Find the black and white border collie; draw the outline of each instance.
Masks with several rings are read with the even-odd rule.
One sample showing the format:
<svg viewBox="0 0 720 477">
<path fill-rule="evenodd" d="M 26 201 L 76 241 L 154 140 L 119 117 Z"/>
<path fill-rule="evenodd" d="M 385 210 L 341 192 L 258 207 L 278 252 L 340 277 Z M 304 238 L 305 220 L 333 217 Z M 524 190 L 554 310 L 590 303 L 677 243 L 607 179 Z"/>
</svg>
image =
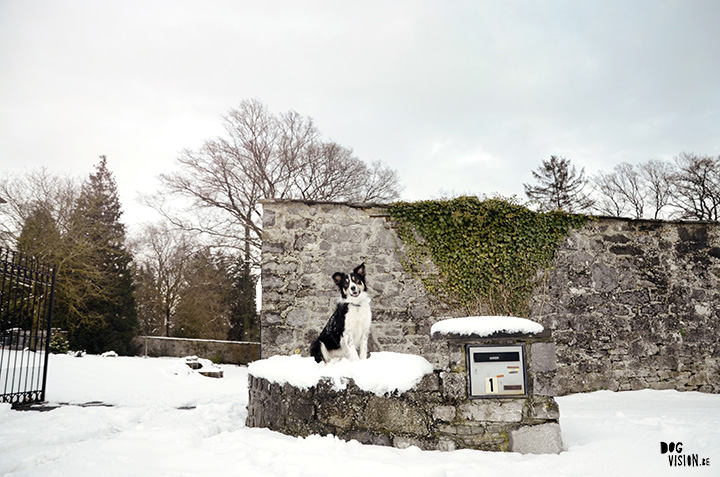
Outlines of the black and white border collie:
<svg viewBox="0 0 720 477">
<path fill-rule="evenodd" d="M 339 358 L 347 358 L 351 360 L 367 359 L 368 342 L 371 320 L 370 297 L 366 294 L 365 266 L 363 262 L 350 273 L 335 272 L 332 277 L 339 289 L 342 297 L 329 321 L 316 340 L 311 344 L 310 353 L 317 363 L 323 361 L 328 362 L 332 359 Z"/>
</svg>

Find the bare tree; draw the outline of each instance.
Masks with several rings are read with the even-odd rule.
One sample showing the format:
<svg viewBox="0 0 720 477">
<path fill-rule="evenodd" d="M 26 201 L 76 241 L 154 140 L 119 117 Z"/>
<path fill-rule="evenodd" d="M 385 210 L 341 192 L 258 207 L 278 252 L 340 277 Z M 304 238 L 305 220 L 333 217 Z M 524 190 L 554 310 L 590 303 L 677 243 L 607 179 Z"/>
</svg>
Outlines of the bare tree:
<svg viewBox="0 0 720 477">
<path fill-rule="evenodd" d="M 367 173 L 360 175 L 363 179 L 364 183 L 358 190 L 358 195 L 354 199 L 358 202 L 376 202 L 381 203 L 398 198 L 399 193 L 402 189 L 397 171 L 389 168 L 380 161 L 375 161 L 368 167 L 364 165 L 368 169 Z"/>
<path fill-rule="evenodd" d="M 615 193 L 615 187 L 614 180 L 607 174 L 599 173 L 593 180 L 598 198 L 595 203 L 594 208 L 599 214 L 614 217 L 621 217 L 625 215 L 627 210 L 627 204 L 624 195 Z"/>
<path fill-rule="evenodd" d="M 686 219 L 716 221 L 720 220 L 720 156 L 716 157 L 686 153 L 682 153 L 674 159 L 678 169 L 672 177 L 673 191 L 673 203 L 681 212 L 681 217 Z"/>
<path fill-rule="evenodd" d="M 220 246 L 240 248 L 247 262 L 257 265 L 261 234 L 261 199 L 292 198 L 311 200 L 371 200 L 385 203 L 399 197 L 400 188 L 397 174 L 378 163 L 369 167 L 353 155 L 352 150 L 331 141 L 324 141 L 311 119 L 292 111 L 279 115 L 271 114 L 263 103 L 257 100 L 242 101 L 239 108 L 232 110 L 222 119 L 226 135 L 205 142 L 198 150 L 185 150 L 179 158 L 180 170 L 160 176 L 164 188 L 160 193 L 146 199 L 146 203 L 158 210 L 178 228 L 206 233 Z M 173 207 L 173 198 L 184 202 L 184 207 Z"/>
<path fill-rule="evenodd" d="M 354 200 L 363 187 L 363 180 L 367 173 L 365 164 L 353 156 L 351 150 L 333 142 L 321 142 L 310 147 L 302 163 L 297 164 L 298 169 L 293 182 L 293 190 L 289 196 L 307 200 L 325 201 L 336 199 Z"/>
<path fill-rule="evenodd" d="M 0 195 L 6 202 L 0 209 L 0 242 L 7 246 L 15 244 L 19 238 L 24 225 L 31 216 L 41 210 L 48 214 L 61 234 L 66 233 L 69 227 L 72 212 L 80 192 L 80 182 L 76 178 L 52 174 L 47 169 L 43 168 L 22 174 L 6 175 L 0 179 Z"/>
<path fill-rule="evenodd" d="M 601 173 L 594 180 L 599 197 L 595 207 L 601 213 L 615 217 L 628 216 L 638 219 L 645 217 L 647 213 L 651 210 L 651 218 L 657 219 L 661 217 L 662 210 L 669 205 L 671 190 L 672 166 L 665 162 L 654 160 L 636 165 L 625 163 L 620 164 L 614 168 L 613 172 L 605 174 Z"/>
<path fill-rule="evenodd" d="M 171 229 L 165 224 L 144 226 L 140 236 L 134 243 L 135 260 L 136 292 L 139 320 L 144 334 L 171 336 L 171 329 L 174 323 L 178 305 L 187 286 L 187 276 L 190 259 L 197 247 L 189 233 Z"/>
<path fill-rule="evenodd" d="M 652 218 L 657 219 L 661 217 L 662 211 L 670 204 L 672 188 L 671 185 L 671 179 L 674 172 L 672 165 L 666 162 L 657 160 L 651 160 L 647 162 L 639 165 L 640 172 L 645 182 L 646 197 L 654 212 Z"/>
<path fill-rule="evenodd" d="M 600 192 L 600 198 L 594 207 L 602 213 L 613 216 L 624 216 L 628 210 L 637 219 L 642 218 L 645 210 L 645 198 L 646 194 L 644 180 L 640 168 L 628 163 L 621 163 L 615 167 L 613 172 L 599 175 L 594 179 L 596 187 Z"/>
<path fill-rule="evenodd" d="M 584 175 L 584 168 L 579 173 L 571 164 L 569 159 L 557 156 L 551 156 L 549 160 L 543 162 L 537 171 L 532 171 L 533 177 L 538 181 L 537 185 L 524 184 L 525 192 L 529 199 L 536 202 L 541 210 L 547 211 L 554 210 L 562 210 L 569 213 L 581 212 L 592 207 L 595 202 L 583 191 L 589 182 Z"/>
</svg>

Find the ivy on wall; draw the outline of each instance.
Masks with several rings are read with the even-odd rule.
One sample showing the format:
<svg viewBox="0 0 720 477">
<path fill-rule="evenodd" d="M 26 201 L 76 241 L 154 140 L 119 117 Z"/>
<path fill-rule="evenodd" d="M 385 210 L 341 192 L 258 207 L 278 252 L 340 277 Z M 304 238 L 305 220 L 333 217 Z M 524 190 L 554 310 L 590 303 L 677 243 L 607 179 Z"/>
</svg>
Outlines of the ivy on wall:
<svg viewBox="0 0 720 477">
<path fill-rule="evenodd" d="M 456 199 L 413 202 L 397 202 L 392 205 L 390 211 L 398 226 L 398 235 L 406 247 L 407 253 L 403 260 L 404 267 L 411 273 L 422 280 L 427 290 L 446 304 L 463 309 L 466 314 L 487 313 L 501 315 L 528 316 L 531 295 L 541 276 L 539 272 L 551 266 L 558 246 L 572 228 L 583 226 L 590 218 L 586 216 L 572 215 L 559 211 L 544 213 L 534 212 L 511 200 L 496 198 L 480 200 L 476 197 L 461 197 Z"/>
</svg>

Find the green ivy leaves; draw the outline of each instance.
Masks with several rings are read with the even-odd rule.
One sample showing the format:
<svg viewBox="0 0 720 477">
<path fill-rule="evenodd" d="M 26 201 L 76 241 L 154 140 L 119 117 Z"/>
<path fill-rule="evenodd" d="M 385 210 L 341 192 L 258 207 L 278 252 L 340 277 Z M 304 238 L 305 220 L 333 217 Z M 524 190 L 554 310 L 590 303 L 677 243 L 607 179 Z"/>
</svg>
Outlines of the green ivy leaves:
<svg viewBox="0 0 720 477">
<path fill-rule="evenodd" d="M 391 208 L 391 214 L 398 226 L 398 234 L 408 252 L 403 264 L 408 271 L 422 280 L 429 292 L 451 305 L 463 307 L 468 315 L 481 312 L 502 315 L 529 316 L 529 299 L 537 282 L 538 271 L 551 266 L 558 246 L 572 227 L 582 227 L 590 218 L 584 216 L 567 214 L 560 211 L 538 214 L 511 200 L 492 198 L 481 201 L 475 197 L 461 197 L 451 200 L 394 203 Z"/>
</svg>

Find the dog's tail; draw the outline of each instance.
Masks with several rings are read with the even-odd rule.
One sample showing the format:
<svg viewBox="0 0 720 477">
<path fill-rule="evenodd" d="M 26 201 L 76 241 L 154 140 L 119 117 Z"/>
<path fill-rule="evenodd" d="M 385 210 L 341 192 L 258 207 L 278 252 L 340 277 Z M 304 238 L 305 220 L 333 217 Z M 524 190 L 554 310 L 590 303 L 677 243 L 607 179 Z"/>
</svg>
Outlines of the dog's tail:
<svg viewBox="0 0 720 477">
<path fill-rule="evenodd" d="M 310 355 L 314 358 L 317 363 L 319 363 L 323 361 L 323 357 L 320 339 L 319 341 L 319 338 L 313 341 L 310 347 Z"/>
</svg>

